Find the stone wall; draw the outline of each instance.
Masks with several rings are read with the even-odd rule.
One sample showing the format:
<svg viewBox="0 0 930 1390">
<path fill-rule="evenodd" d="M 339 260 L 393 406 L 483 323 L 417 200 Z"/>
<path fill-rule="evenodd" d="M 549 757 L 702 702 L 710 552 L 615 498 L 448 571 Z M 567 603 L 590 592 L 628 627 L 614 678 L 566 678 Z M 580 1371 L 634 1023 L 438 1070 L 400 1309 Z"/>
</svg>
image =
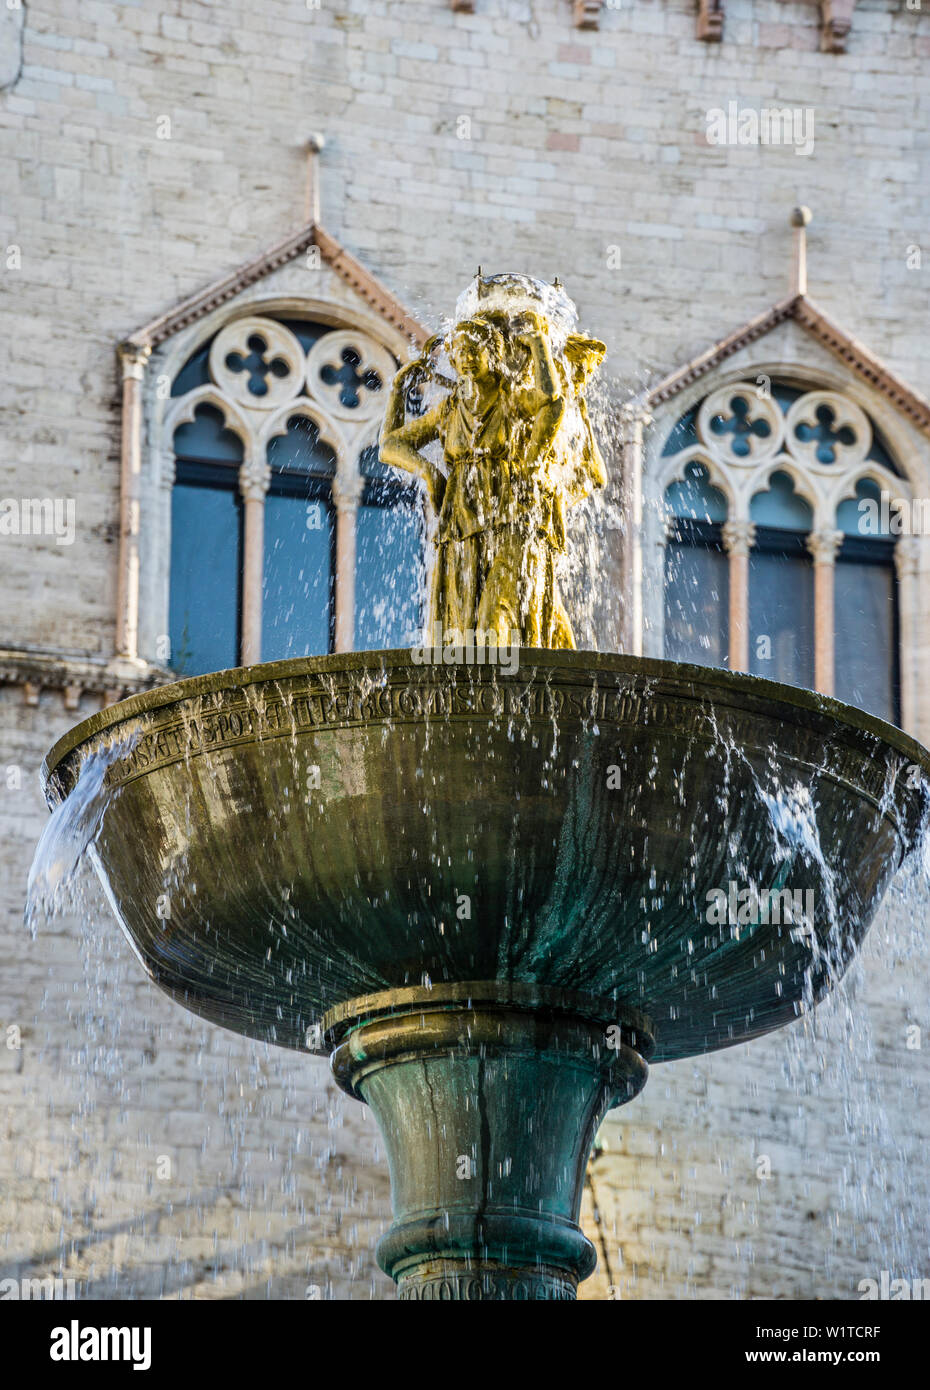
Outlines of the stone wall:
<svg viewBox="0 0 930 1390">
<path fill-rule="evenodd" d="M 789 0 L 729 0 L 722 43 L 699 43 L 687 0 L 631 0 L 602 10 L 598 32 L 573 28 L 570 0 L 477 0 L 474 14 L 453 13 L 448 0 L 265 0 L 265 4 L 29 0 L 22 32 L 22 66 L 0 64 L 1 188 L 2 266 L 2 495 L 75 498 L 75 543 L 44 537 L 0 538 L 1 646 L 105 658 L 113 651 L 119 447 L 116 341 L 299 224 L 305 217 L 305 138 L 323 130 L 323 223 L 423 319 L 435 323 L 477 266 L 561 275 L 627 391 L 666 372 L 788 292 L 791 206 L 810 204 L 810 290 L 824 309 L 916 388 L 930 394 L 930 271 L 913 263 L 930 221 L 930 20 L 894 0 L 859 0 L 845 54 L 820 53 L 819 7 Z M 15 686 L 0 692 L 0 862 L 2 873 L 0 1024 L 21 1028 L 21 1048 L 0 1048 L 4 1171 L 0 1274 L 61 1272 L 110 1297 L 150 1294 L 391 1297 L 370 1250 L 389 1213 L 388 1182 L 371 1116 L 335 1091 L 322 1064 L 256 1047 L 184 1015 L 150 987 L 101 906 L 87 939 L 71 917 L 41 926 L 34 942 L 21 923 L 27 865 L 46 818 L 34 777 L 44 751 L 79 715 L 49 691 L 30 707 Z M 884 1269 L 927 1276 L 928 1066 L 907 1027 L 927 1025 L 926 928 L 913 909 L 886 917 L 850 987 L 856 1002 L 824 1016 L 825 1042 L 807 1038 L 803 1026 L 729 1053 L 655 1069 L 647 1092 L 606 1124 L 607 1149 L 591 1168 L 606 1256 L 583 1296 L 662 1297 L 856 1297 L 858 1281 Z M 704 113 L 729 104 L 814 109 L 815 149 L 709 146 Z M 599 1238 L 588 1188 L 586 1229 Z"/>
</svg>

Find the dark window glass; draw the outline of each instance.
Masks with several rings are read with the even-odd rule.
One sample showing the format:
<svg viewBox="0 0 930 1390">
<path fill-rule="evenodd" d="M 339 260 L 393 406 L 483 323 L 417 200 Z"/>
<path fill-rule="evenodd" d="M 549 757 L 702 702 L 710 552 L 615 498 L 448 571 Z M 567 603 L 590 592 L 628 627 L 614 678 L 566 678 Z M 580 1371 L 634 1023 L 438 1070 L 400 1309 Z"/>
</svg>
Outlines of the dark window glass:
<svg viewBox="0 0 930 1390">
<path fill-rule="evenodd" d="M 212 339 L 202 346 L 188 359 L 175 378 L 171 392 L 172 397 L 178 397 L 184 395 L 200 386 L 209 384 L 211 380 L 209 373 L 208 361 Z"/>
<path fill-rule="evenodd" d="M 697 442 L 697 431 L 696 426 L 698 407 L 696 406 L 679 419 L 667 438 L 663 451 L 663 456 L 670 456 L 678 453 Z"/>
<path fill-rule="evenodd" d="M 804 536 L 758 526 L 755 547 L 750 553 L 749 574 L 750 647 L 750 672 L 783 683 L 812 689 L 814 682 L 814 626 L 812 557 L 806 549 Z"/>
<path fill-rule="evenodd" d="M 876 430 L 873 424 L 872 444 L 866 457 L 877 462 L 897 476 L 902 477 L 902 473 L 889 452 L 883 440 Z"/>
<path fill-rule="evenodd" d="M 785 415 L 792 404 L 804 394 L 804 390 L 784 383 L 773 381 L 770 386 L 771 396 Z"/>
<path fill-rule="evenodd" d="M 665 496 L 667 509 L 676 517 L 702 521 L 721 523 L 726 521 L 728 512 L 727 498 L 722 491 L 711 484 L 708 469 L 698 462 L 691 462 L 685 467 L 683 480 L 676 481 L 667 487 Z"/>
<path fill-rule="evenodd" d="M 704 665 L 725 666 L 728 661 L 728 566 L 721 540 L 722 523 L 727 520 L 727 497 L 710 482 L 708 468 L 695 460 L 686 466 L 683 478 L 669 485 L 665 494 L 666 507 L 672 516 L 665 554 L 664 608 L 664 651 L 667 659 Z"/>
<path fill-rule="evenodd" d="M 370 446 L 361 453 L 358 466 L 366 483 L 357 515 L 357 547 L 355 593 L 355 649 L 373 650 L 410 645 L 413 635 L 422 629 L 425 582 L 423 511 L 419 487 L 403 481 L 404 476 L 381 462 L 377 446 Z"/>
<path fill-rule="evenodd" d="M 755 494 L 750 501 L 750 517 L 756 524 L 756 540 L 749 561 L 750 672 L 783 683 L 812 689 L 814 682 L 814 623 L 812 558 L 806 547 L 806 537 L 813 523 L 813 511 L 808 501 L 797 493 L 791 475 L 779 470 L 772 475 L 767 490 Z"/>
<path fill-rule="evenodd" d="M 332 326 L 310 321 L 283 319 L 279 321 L 292 332 L 298 339 L 306 352 L 322 337 L 333 330 Z"/>
<path fill-rule="evenodd" d="M 331 476 L 336 472 L 336 453 L 332 446 L 321 439 L 318 425 L 306 415 L 296 414 L 289 419 L 286 434 L 276 436 L 270 440 L 267 450 L 267 460 L 273 471 Z"/>
<path fill-rule="evenodd" d="M 242 460 L 242 445 L 237 436 L 225 428 L 223 413 L 211 405 L 199 406 L 193 421 L 179 426 L 174 435 L 177 479 L 172 494 L 172 524 L 169 616 L 170 664 L 181 675 L 201 674 L 236 666 L 239 660 L 239 639 L 242 542 L 242 514 L 238 488 L 238 467 Z"/>
<path fill-rule="evenodd" d="M 205 404 L 198 407 L 193 421 L 181 425 L 173 432 L 175 458 L 180 462 L 221 463 L 240 464 L 243 457 L 242 443 L 236 434 L 226 428 L 223 413 L 212 405 Z"/>
<path fill-rule="evenodd" d="M 835 661 L 834 692 L 836 697 L 893 723 L 899 721 L 897 653 L 898 647 L 897 585 L 893 559 L 893 543 L 880 541 L 865 542 L 849 539 L 844 542 L 835 566 Z"/>
<path fill-rule="evenodd" d="M 265 661 L 328 653 L 332 648 L 334 554 L 334 516 L 327 491 L 305 490 L 302 495 L 277 490 L 274 482 L 265 502 L 262 656 Z"/>
<path fill-rule="evenodd" d="M 355 605 L 355 645 L 357 650 L 371 650 L 409 645 L 414 634 L 421 628 L 422 554 L 421 524 L 419 511 L 410 505 L 383 506 L 362 504 L 357 512 L 357 555 Z"/>
<path fill-rule="evenodd" d="M 884 512 L 887 508 L 889 522 L 891 517 L 890 498 L 886 508 L 882 508 L 882 492 L 878 483 L 870 478 L 864 478 L 857 484 L 855 497 L 846 499 L 839 504 L 836 515 L 837 527 L 849 536 L 864 538 L 878 537 L 888 534 L 888 528 L 884 524 Z"/>
<path fill-rule="evenodd" d="M 665 657 L 670 660 L 722 667 L 728 664 L 728 562 L 719 540 L 719 527 L 708 527 L 702 536 L 696 534 L 698 528 L 679 524 L 674 537 L 667 542 L 665 560 Z"/>
<path fill-rule="evenodd" d="M 813 511 L 806 499 L 796 493 L 791 475 L 778 470 L 772 476 L 767 490 L 754 494 L 750 504 L 750 519 L 767 527 L 803 532 L 809 531 L 813 524 Z"/>
<path fill-rule="evenodd" d="M 359 468 L 362 475 L 365 479 L 387 484 L 392 482 L 400 488 L 408 489 L 410 484 L 403 482 L 405 476 L 398 470 L 389 466 L 380 458 L 378 445 L 370 445 L 362 451 L 359 457 Z"/>
<path fill-rule="evenodd" d="M 337 468 L 334 448 L 320 439 L 319 427 L 305 415 L 295 414 L 288 422 L 287 433 L 270 440 L 267 455 L 272 471 L 271 486 L 265 502 L 262 656 L 265 661 L 326 654 L 332 650 L 334 619 L 335 524 L 330 481 Z"/>
<path fill-rule="evenodd" d="M 225 481 L 221 474 L 209 480 L 204 469 L 196 482 L 198 471 L 178 463 L 178 477 L 172 496 L 171 578 L 169 627 L 172 669 L 185 676 L 232 668 L 239 663 L 239 626 L 241 559 L 241 512 L 234 469 Z"/>
</svg>

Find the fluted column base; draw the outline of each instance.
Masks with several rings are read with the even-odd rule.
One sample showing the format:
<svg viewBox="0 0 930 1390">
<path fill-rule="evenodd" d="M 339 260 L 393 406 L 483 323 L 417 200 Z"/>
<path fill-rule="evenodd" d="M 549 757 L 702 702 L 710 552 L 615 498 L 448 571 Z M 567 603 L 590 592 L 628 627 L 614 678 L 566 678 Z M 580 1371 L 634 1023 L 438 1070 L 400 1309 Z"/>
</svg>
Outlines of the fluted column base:
<svg viewBox="0 0 930 1390">
<path fill-rule="evenodd" d="M 586 1161 L 605 1111 L 634 1097 L 645 1083 L 652 1040 L 649 1022 L 634 1010 L 584 996 L 536 986 L 483 982 L 394 991 L 350 1002 L 329 1014 L 323 1026 L 333 1046 L 332 1071 L 343 1089 L 372 1106 L 385 1140 L 391 1175 L 394 1224 L 378 1245 L 378 1263 L 397 1283 L 402 1300 L 573 1300 L 578 1282 L 593 1272 L 597 1255 L 578 1225 Z"/>
</svg>

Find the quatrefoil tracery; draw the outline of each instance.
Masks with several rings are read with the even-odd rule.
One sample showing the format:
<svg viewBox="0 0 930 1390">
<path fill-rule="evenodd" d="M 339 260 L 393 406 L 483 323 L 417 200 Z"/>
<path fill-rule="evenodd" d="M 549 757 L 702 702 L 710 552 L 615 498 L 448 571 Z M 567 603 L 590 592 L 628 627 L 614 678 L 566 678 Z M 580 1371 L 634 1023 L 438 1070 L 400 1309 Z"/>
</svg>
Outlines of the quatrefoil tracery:
<svg viewBox="0 0 930 1390">
<path fill-rule="evenodd" d="M 737 383 L 712 392 L 703 402 L 698 415 L 697 427 L 699 436 L 718 458 L 728 464 L 756 464 L 776 453 L 784 438 L 784 417 L 776 402 L 747 383 Z"/>
<path fill-rule="evenodd" d="M 360 331 L 335 329 L 322 335 L 306 354 L 295 333 L 274 319 L 248 315 L 229 324 L 214 339 L 208 358 L 210 377 L 223 394 L 243 411 L 264 413 L 310 398 L 330 416 L 342 421 L 368 422 L 380 413 L 397 364 L 389 352 Z"/>
<path fill-rule="evenodd" d="M 396 369 L 392 357 L 385 349 L 363 335 L 347 330 L 326 333 L 310 350 L 306 364 L 306 381 L 308 393 L 320 400 L 328 411 L 338 419 L 369 419 L 383 411 L 388 387 Z"/>
<path fill-rule="evenodd" d="M 209 356 L 209 373 L 218 387 L 240 406 L 249 410 L 267 410 L 277 408 L 298 392 L 303 381 L 304 353 L 298 339 L 283 325 L 273 320 L 259 317 L 246 317 L 229 323 L 214 339 Z"/>
<path fill-rule="evenodd" d="M 716 436 L 732 432 L 733 436 L 730 446 L 733 453 L 741 457 L 748 457 L 751 451 L 751 439 L 753 435 L 762 440 L 767 439 L 772 433 L 771 427 L 767 420 L 751 418 L 749 402 L 743 397 L 737 396 L 731 401 L 732 417 L 728 419 L 722 415 L 714 415 L 709 422 L 709 427 Z"/>
<path fill-rule="evenodd" d="M 710 392 L 696 412 L 696 440 L 666 459 L 660 471 L 661 487 L 684 480 L 688 466 L 693 463 L 705 468 L 710 485 L 726 494 L 729 520 L 747 520 L 753 496 L 770 488 L 773 475 L 782 470 L 791 478 L 796 491 L 811 504 L 815 517 L 815 528 L 835 527 L 836 507 L 843 501 L 856 497 L 856 486 L 866 477 L 896 496 L 909 495 L 906 483 L 871 456 L 874 429 L 861 407 L 834 390 L 811 390 L 796 398 L 784 412 L 771 393 L 748 381 L 737 381 Z"/>
<path fill-rule="evenodd" d="M 852 402 L 834 392 L 820 391 L 805 394 L 790 406 L 786 420 L 787 444 L 793 455 L 806 464 L 832 470 L 856 466 L 866 458 L 872 443 L 871 425 L 865 413 Z"/>
<path fill-rule="evenodd" d="M 289 364 L 281 357 L 271 356 L 270 361 L 267 356 L 268 346 L 262 335 L 254 334 L 247 341 L 249 356 L 244 358 L 240 352 L 229 353 L 225 360 L 225 365 L 228 370 L 235 372 L 248 372 L 247 390 L 254 396 L 265 396 L 268 392 L 267 377 L 271 375 L 282 379 L 290 374 Z"/>
<path fill-rule="evenodd" d="M 748 382 L 737 382 L 714 391 L 701 403 L 696 426 L 701 442 L 722 464 L 753 467 L 782 453 L 815 472 L 832 475 L 863 462 L 872 446 L 872 430 L 867 416 L 855 403 L 833 391 L 810 391 L 796 399 L 785 415 L 772 397 Z"/>
</svg>

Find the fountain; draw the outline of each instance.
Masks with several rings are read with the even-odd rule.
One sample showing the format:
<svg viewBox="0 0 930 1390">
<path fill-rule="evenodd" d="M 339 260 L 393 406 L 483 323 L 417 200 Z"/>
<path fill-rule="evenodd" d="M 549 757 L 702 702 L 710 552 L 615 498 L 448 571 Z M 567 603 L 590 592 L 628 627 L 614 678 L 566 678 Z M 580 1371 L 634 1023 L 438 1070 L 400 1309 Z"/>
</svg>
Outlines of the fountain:
<svg viewBox="0 0 930 1390">
<path fill-rule="evenodd" d="M 115 914 L 148 976 L 187 1010 L 256 1039 L 329 1057 L 340 1087 L 371 1107 L 385 1136 L 395 1222 L 378 1246 L 379 1262 L 407 1299 L 570 1299 L 595 1265 L 595 1250 L 577 1225 L 586 1160 L 604 1113 L 639 1093 L 651 1064 L 731 1046 L 785 1025 L 816 1004 L 846 970 L 896 869 L 918 841 L 927 818 L 930 754 L 903 733 L 837 701 L 739 674 L 623 655 L 578 651 L 557 586 L 568 508 L 606 478 L 585 403 L 585 387 L 605 348 L 576 331 L 574 309 L 562 289 L 519 276 L 478 277 L 457 308 L 455 327 L 397 375 L 385 417 L 382 457 L 422 477 L 437 519 L 429 625 L 415 649 L 305 658 L 206 675 L 131 698 L 88 719 L 58 742 L 43 767 L 54 826 L 77 822 Z"/>
</svg>

